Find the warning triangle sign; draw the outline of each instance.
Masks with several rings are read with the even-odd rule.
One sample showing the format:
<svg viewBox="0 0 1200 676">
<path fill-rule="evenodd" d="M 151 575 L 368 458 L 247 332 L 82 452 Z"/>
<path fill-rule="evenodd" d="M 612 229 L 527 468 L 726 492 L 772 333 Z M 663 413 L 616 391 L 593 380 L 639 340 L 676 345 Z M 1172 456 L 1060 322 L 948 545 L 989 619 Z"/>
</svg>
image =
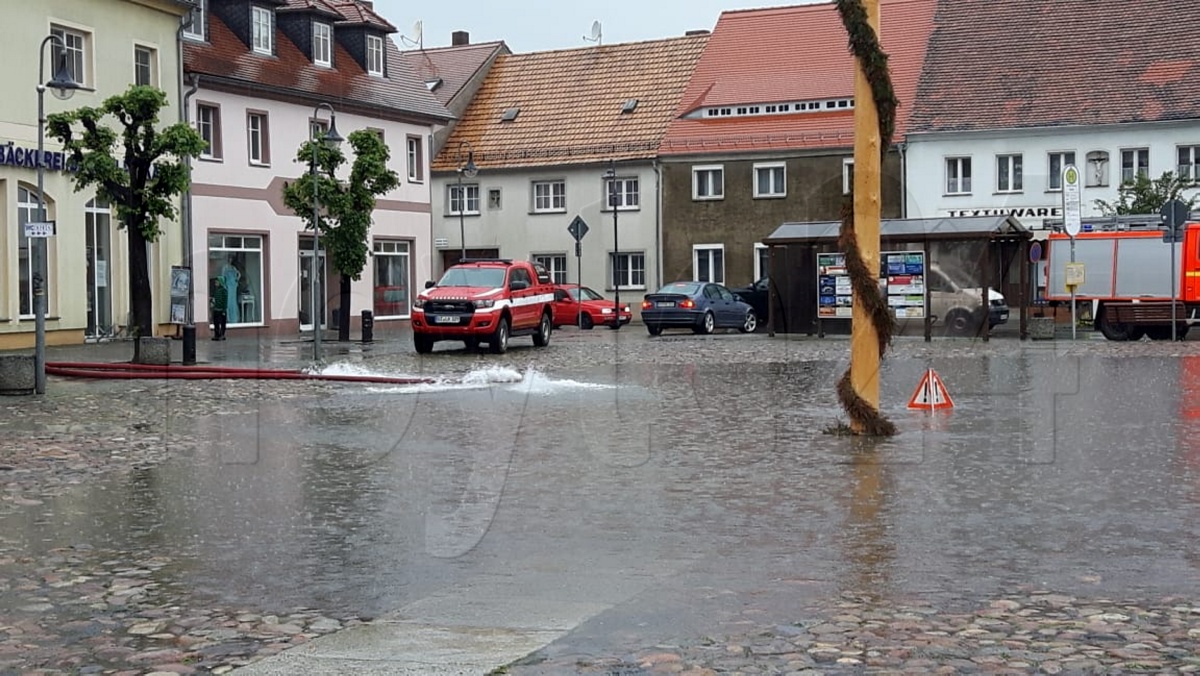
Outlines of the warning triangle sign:
<svg viewBox="0 0 1200 676">
<path fill-rule="evenodd" d="M 908 409 L 921 410 L 940 410 L 953 408 L 954 404 L 943 382 L 933 369 L 928 369 L 913 394 L 908 404 Z"/>
</svg>

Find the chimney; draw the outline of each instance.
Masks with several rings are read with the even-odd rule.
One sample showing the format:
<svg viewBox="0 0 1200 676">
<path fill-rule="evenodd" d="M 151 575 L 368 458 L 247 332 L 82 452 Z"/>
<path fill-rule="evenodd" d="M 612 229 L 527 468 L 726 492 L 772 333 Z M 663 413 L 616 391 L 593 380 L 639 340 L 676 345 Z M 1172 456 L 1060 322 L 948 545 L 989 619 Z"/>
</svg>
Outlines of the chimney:
<svg viewBox="0 0 1200 676">
<path fill-rule="evenodd" d="M 456 46 L 469 45 L 469 32 L 465 31 L 454 31 L 452 34 L 452 46 Z"/>
<path fill-rule="evenodd" d="M 692 36 L 705 35 L 710 34 L 710 30 L 706 29 L 699 29 L 697 30 L 689 30 L 685 32 L 685 36 Z"/>
</svg>

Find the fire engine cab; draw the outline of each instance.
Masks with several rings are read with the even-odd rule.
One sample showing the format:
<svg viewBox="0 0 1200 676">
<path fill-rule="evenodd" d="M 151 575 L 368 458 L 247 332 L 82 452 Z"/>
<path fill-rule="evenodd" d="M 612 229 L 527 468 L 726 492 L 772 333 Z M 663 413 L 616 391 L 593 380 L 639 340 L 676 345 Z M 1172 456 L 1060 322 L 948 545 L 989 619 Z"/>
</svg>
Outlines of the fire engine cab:
<svg viewBox="0 0 1200 676">
<path fill-rule="evenodd" d="M 1182 339 L 1192 324 L 1200 323 L 1200 222 L 1190 219 L 1183 227 L 1183 238 L 1174 244 L 1159 216 L 1155 215 L 1084 218 L 1084 230 L 1075 237 L 1075 264 L 1082 264 L 1083 279 L 1075 288 L 1075 299 L 1091 305 L 1094 327 L 1110 341 L 1128 341 L 1148 337 L 1153 340 L 1171 340 L 1171 325 L 1174 317 L 1177 338 Z M 1072 297 L 1067 283 L 1071 256 L 1071 239 L 1058 224 L 1050 224 L 1057 231 L 1050 233 L 1040 272 L 1045 289 L 1045 298 L 1051 306 L 1069 305 Z M 1072 269 L 1077 275 L 1078 265 Z"/>
</svg>

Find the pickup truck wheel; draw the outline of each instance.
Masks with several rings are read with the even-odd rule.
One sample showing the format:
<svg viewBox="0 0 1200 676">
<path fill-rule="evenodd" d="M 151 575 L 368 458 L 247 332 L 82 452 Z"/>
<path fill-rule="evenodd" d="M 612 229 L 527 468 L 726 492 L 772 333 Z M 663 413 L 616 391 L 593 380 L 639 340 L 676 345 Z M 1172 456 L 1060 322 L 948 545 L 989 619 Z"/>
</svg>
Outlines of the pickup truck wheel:
<svg viewBox="0 0 1200 676">
<path fill-rule="evenodd" d="M 473 351 L 478 350 L 481 341 L 477 338 L 469 338 L 464 341 L 467 350 Z"/>
<path fill-rule="evenodd" d="M 490 351 L 495 354 L 502 354 L 507 352 L 508 342 L 510 331 L 509 320 L 507 316 L 502 316 L 499 320 L 496 328 L 490 339 L 489 344 Z"/>
<path fill-rule="evenodd" d="M 594 323 L 590 315 L 584 311 L 579 314 L 577 325 L 583 330 L 590 330 L 594 327 Z"/>
<path fill-rule="evenodd" d="M 416 333 L 413 338 L 415 350 L 419 354 L 426 354 L 432 351 L 434 342 L 431 338 Z"/>
<path fill-rule="evenodd" d="M 552 331 L 552 323 L 550 311 L 545 311 L 542 315 L 537 333 L 534 334 L 533 339 L 534 345 L 538 347 L 545 347 L 549 345 Z"/>
</svg>

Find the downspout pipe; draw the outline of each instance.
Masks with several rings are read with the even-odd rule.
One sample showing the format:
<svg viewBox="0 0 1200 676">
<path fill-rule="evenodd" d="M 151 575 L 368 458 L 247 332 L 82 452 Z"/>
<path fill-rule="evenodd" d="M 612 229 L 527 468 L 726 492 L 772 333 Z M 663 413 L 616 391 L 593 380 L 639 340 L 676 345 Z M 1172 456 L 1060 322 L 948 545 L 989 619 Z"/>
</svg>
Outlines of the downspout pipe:
<svg viewBox="0 0 1200 676">
<path fill-rule="evenodd" d="M 662 288 L 664 281 L 662 266 L 662 208 L 663 204 L 661 166 L 657 158 L 652 158 L 652 168 L 655 174 L 655 189 L 656 197 L 655 220 L 655 251 L 656 289 Z"/>
<path fill-rule="evenodd" d="M 182 233 L 183 237 L 182 252 L 184 267 L 189 270 L 189 279 L 183 331 L 183 364 L 188 366 L 196 364 L 196 330 L 194 322 L 195 287 L 194 246 L 192 227 L 192 200 L 191 177 L 192 162 L 190 157 L 184 157 L 184 164 L 189 186 L 184 193 L 181 207 Z M 189 124 L 189 102 L 199 88 L 199 76 L 192 73 L 190 89 L 184 94 L 184 42 L 183 33 L 192 26 L 195 19 L 194 13 L 189 12 L 182 19 L 177 31 L 176 41 L 178 74 L 177 83 L 180 96 L 179 121 L 184 124 Z"/>
<path fill-rule="evenodd" d="M 907 175 L 907 142 L 901 142 L 896 145 L 900 155 L 900 203 L 901 219 L 908 219 L 908 214 Z"/>
</svg>

